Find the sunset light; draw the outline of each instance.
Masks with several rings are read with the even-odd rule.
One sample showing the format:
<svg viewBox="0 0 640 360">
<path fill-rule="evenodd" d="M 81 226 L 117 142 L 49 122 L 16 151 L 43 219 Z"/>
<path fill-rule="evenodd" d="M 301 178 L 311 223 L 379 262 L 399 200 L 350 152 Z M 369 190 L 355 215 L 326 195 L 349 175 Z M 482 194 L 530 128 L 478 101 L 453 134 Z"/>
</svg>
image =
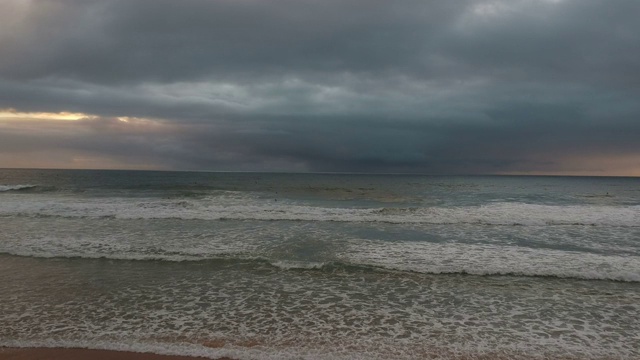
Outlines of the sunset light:
<svg viewBox="0 0 640 360">
<path fill-rule="evenodd" d="M 95 118 L 95 116 L 83 113 L 65 112 L 21 112 L 14 109 L 0 109 L 0 121 L 5 120 L 44 120 L 67 121 L 75 121 L 83 119 L 88 119 Z"/>
</svg>

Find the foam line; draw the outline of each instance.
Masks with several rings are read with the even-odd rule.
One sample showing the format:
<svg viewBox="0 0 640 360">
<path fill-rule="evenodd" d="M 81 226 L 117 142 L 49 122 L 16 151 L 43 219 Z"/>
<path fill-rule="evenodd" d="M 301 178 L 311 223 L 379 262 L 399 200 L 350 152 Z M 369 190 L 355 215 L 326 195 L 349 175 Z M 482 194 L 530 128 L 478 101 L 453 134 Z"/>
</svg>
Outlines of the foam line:
<svg viewBox="0 0 640 360">
<path fill-rule="evenodd" d="M 424 256 L 418 261 L 414 258 L 399 258 L 392 256 L 382 259 L 365 255 L 350 262 L 339 261 L 311 262 L 272 259 L 256 256 L 224 256 L 227 254 L 207 254 L 202 256 L 123 253 L 104 254 L 61 251 L 57 252 L 23 251 L 2 251 L 1 254 L 25 257 L 47 258 L 104 259 L 130 261 L 206 262 L 228 266 L 239 265 L 237 266 L 263 267 L 267 265 L 283 271 L 316 271 L 332 273 L 339 272 L 349 273 L 372 272 L 394 272 L 398 271 L 436 275 L 510 276 L 515 276 L 588 280 L 605 280 L 627 282 L 640 282 L 640 259 L 636 257 L 607 257 L 588 254 L 584 254 L 574 257 L 551 253 L 539 254 L 529 258 L 508 250 L 491 254 L 482 254 L 468 252 L 466 261 L 453 261 L 441 251 L 434 251 L 433 256 Z M 503 261 L 507 257 L 511 257 L 510 261 Z M 504 257 L 504 253 L 511 253 Z M 495 263 L 501 259 L 502 263 Z M 544 261 L 539 260 L 546 257 Z"/>
<path fill-rule="evenodd" d="M 592 205 L 544 205 L 504 202 L 478 206 L 401 208 L 364 208 L 326 207 L 276 203 L 263 199 L 247 198 L 167 199 L 148 198 L 144 199 L 128 198 L 116 198 L 100 199 L 90 198 L 78 199 L 42 197 L 24 198 L 13 197 L 4 199 L 0 206 L 0 216 L 34 216 L 82 218 L 154 219 L 295 221 L 372 222 L 407 224 L 470 224 L 504 226 L 607 226 L 640 227 L 640 205 L 622 206 Z"/>
</svg>

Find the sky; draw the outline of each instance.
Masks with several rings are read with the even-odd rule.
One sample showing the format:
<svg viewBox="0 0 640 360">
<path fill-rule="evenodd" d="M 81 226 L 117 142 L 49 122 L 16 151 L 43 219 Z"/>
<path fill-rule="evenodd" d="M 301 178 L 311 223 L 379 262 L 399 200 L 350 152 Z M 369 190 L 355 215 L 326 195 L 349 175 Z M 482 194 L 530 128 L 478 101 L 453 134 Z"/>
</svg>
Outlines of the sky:
<svg viewBox="0 0 640 360">
<path fill-rule="evenodd" d="M 519 174 L 640 176 L 640 0 L 393 0 L 1 0 L 0 5 L 0 167 L 253 171 L 412 173 L 439 174 Z"/>
</svg>

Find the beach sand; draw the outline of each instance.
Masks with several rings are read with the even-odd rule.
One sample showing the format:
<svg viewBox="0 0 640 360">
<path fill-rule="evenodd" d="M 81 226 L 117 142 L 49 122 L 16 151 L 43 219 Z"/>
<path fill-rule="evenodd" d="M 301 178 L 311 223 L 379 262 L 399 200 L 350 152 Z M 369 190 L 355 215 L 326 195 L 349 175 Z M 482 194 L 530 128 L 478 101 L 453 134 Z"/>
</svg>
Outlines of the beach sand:
<svg viewBox="0 0 640 360">
<path fill-rule="evenodd" d="M 149 353 L 144 353 L 120 351 L 102 350 L 67 348 L 0 348 L 0 360 L 83 360 L 87 359 L 96 360 L 190 360 L 205 359 L 200 357 L 177 356 L 169 355 L 161 355 Z M 233 360 L 225 357 L 217 360 Z"/>
</svg>

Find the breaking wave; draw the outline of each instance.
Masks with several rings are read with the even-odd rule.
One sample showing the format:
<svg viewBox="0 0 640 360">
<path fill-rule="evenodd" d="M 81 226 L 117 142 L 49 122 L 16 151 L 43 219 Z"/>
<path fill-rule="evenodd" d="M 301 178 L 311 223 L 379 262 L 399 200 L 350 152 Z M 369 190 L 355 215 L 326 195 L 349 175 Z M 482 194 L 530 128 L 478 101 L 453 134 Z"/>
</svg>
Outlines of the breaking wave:
<svg viewBox="0 0 640 360">
<path fill-rule="evenodd" d="M 0 216 L 64 217 L 73 218 L 161 219 L 208 220 L 306 221 L 361 222 L 378 222 L 404 224 L 475 224 L 479 225 L 530 226 L 569 225 L 596 226 L 640 227 L 640 205 L 619 206 L 601 205 L 546 205 L 504 202 L 478 206 L 434 207 L 405 207 L 361 208 L 309 206 L 304 204 L 289 204 L 258 199 L 218 198 L 194 199 L 167 199 L 147 198 L 143 199 L 121 198 L 110 198 L 106 199 L 88 199 L 68 201 L 64 199 L 5 199 L 0 205 Z"/>
<path fill-rule="evenodd" d="M 14 191 L 18 191 L 28 189 L 32 189 L 36 188 L 36 185 L 32 185 L 26 184 L 22 185 L 18 184 L 20 185 L 0 185 L 0 192 Z"/>
<path fill-rule="evenodd" d="M 190 263 L 205 263 L 209 266 L 224 268 L 245 268 L 249 270 L 295 271 L 327 273 L 332 275 L 343 274 L 352 274 L 381 273 L 456 276 L 469 276 L 492 277 L 500 276 L 567 279 L 588 280 L 602 280 L 626 282 L 640 282 L 640 273 L 635 266 L 640 265 L 640 259 L 632 259 L 629 266 L 618 266 L 602 263 L 594 267 L 588 264 L 580 268 L 560 266 L 556 267 L 538 266 L 523 258 L 519 260 L 519 264 L 497 267 L 488 263 L 484 265 L 480 264 L 476 261 L 472 261 L 467 264 L 445 264 L 436 262 L 422 266 L 415 266 L 399 264 L 381 264 L 374 261 L 361 263 L 337 260 L 322 262 L 314 262 L 270 259 L 265 257 L 233 254 L 212 254 L 200 256 L 176 253 L 155 254 L 135 253 L 117 253 L 107 254 L 72 252 L 48 252 L 19 250 L 0 252 L 0 254 L 23 257 L 57 259 L 55 258 L 98 260 L 173 262 Z M 614 262 L 624 262 L 624 259 L 615 259 Z"/>
</svg>

